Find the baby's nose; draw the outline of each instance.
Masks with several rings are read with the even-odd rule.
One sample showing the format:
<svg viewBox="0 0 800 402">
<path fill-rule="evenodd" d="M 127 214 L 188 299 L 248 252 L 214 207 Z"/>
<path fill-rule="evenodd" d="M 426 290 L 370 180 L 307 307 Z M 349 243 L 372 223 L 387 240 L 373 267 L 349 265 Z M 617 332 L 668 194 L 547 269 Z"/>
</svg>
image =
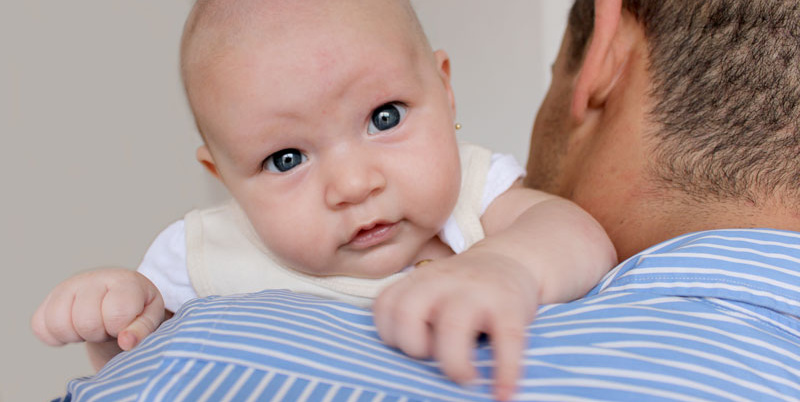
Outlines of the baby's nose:
<svg viewBox="0 0 800 402">
<path fill-rule="evenodd" d="M 354 160 L 350 160 L 344 162 L 336 169 L 329 174 L 330 179 L 325 194 L 327 204 L 333 208 L 338 208 L 349 205 L 362 203 L 371 196 L 375 195 L 381 192 L 386 184 L 386 179 L 377 166 L 366 161 L 368 163 L 359 163 Z"/>
</svg>

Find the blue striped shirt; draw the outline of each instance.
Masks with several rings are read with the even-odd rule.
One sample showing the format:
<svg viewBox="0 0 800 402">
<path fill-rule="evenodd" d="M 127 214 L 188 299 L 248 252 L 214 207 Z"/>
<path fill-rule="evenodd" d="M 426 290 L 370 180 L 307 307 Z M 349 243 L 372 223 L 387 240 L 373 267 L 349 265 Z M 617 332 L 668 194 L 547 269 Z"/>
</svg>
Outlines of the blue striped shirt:
<svg viewBox="0 0 800 402">
<path fill-rule="evenodd" d="M 535 322 L 528 327 L 528 346 L 523 357 L 524 373 L 515 400 L 702 401 L 800 401 L 800 233 L 766 230 L 718 230 L 689 234 L 653 247 L 616 266 L 586 297 L 570 303 L 542 306 Z M 434 361 L 414 360 L 380 343 L 369 311 L 341 303 L 283 291 L 274 290 L 245 295 L 191 300 L 132 352 L 120 354 L 94 376 L 70 381 L 65 400 L 108 401 L 245 401 L 252 400 L 371 401 L 491 401 L 492 348 L 486 344 L 476 349 L 475 362 L 484 379 L 464 388 L 444 378 Z"/>
</svg>

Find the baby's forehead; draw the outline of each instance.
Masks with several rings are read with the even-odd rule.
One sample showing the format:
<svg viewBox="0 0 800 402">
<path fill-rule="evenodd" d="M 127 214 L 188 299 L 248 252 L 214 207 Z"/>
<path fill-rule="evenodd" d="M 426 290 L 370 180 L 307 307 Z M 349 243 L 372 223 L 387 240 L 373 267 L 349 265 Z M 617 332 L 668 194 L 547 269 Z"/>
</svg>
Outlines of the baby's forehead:
<svg viewBox="0 0 800 402">
<path fill-rule="evenodd" d="M 431 50 L 413 11 L 406 0 L 202 0 L 197 3 L 187 23 L 182 46 L 181 67 L 189 102 L 202 132 L 204 120 L 210 117 L 207 102 L 208 94 L 216 90 L 228 92 L 233 88 L 225 82 L 231 79 L 230 75 L 248 76 L 247 67 L 275 59 L 296 57 L 314 49 L 326 50 L 324 44 L 332 44 L 330 51 L 343 53 L 338 57 L 358 55 L 357 49 L 381 46 L 405 53 L 404 58 L 419 60 L 419 56 L 428 55 L 433 63 Z M 275 63 L 274 73 L 282 73 L 288 64 Z M 361 58 L 376 64 L 374 58 L 364 57 L 361 53 Z M 396 67 L 407 64 L 395 62 Z"/>
<path fill-rule="evenodd" d="M 248 34 L 255 35 L 267 34 L 277 36 L 295 27 L 344 26 L 365 30 L 380 28 L 393 30 L 395 34 L 403 36 L 409 33 L 424 40 L 424 33 L 408 0 L 221 0 L 198 0 L 187 21 L 183 40 L 190 43 L 195 36 L 207 37 L 211 36 L 233 38 Z"/>
<path fill-rule="evenodd" d="M 297 49 L 286 50 L 300 52 L 314 43 L 335 37 L 343 47 L 348 45 L 346 38 L 356 38 L 360 41 L 372 38 L 376 41 L 389 39 L 395 44 L 400 40 L 424 53 L 430 53 L 430 47 L 410 3 L 405 0 L 198 0 L 187 21 L 181 47 L 181 70 L 184 77 L 184 84 L 189 84 L 185 76 L 214 64 L 225 61 L 225 55 L 233 49 L 247 49 L 251 44 L 265 41 L 278 44 L 292 40 Z M 311 43 L 298 41 L 300 37 L 308 39 Z M 351 35 L 344 35 L 347 30 Z"/>
</svg>

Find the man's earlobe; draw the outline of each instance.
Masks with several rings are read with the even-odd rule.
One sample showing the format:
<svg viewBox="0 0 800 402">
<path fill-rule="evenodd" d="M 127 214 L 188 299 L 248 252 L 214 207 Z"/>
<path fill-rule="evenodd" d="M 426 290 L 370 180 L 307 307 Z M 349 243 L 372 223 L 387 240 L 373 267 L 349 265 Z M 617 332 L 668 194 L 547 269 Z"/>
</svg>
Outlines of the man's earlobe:
<svg viewBox="0 0 800 402">
<path fill-rule="evenodd" d="M 613 45 L 618 32 L 622 10 L 622 0 L 595 0 L 595 18 L 593 31 L 588 43 L 583 62 L 576 79 L 571 106 L 571 115 L 577 122 L 582 122 L 588 108 L 600 105 L 604 102 L 603 97 L 607 95 L 618 76 L 620 59 L 615 53 Z"/>
<path fill-rule="evenodd" d="M 220 180 L 221 178 L 209 149 L 206 145 L 202 145 L 197 149 L 196 156 L 197 160 L 215 177 Z"/>
</svg>

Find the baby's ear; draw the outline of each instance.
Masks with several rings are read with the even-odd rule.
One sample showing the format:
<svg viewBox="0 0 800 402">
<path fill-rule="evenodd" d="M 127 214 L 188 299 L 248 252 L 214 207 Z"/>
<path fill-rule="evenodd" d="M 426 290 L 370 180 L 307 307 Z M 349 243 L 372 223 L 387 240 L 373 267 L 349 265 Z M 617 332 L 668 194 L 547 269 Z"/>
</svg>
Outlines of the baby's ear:
<svg viewBox="0 0 800 402">
<path fill-rule="evenodd" d="M 456 110 L 455 99 L 451 84 L 450 62 L 448 54 L 443 50 L 434 51 L 434 55 L 438 72 L 447 92 L 451 108 L 455 116 Z"/>
<path fill-rule="evenodd" d="M 221 181 L 221 178 L 209 149 L 206 145 L 202 145 L 197 149 L 196 156 L 197 160 L 215 177 Z"/>
</svg>

